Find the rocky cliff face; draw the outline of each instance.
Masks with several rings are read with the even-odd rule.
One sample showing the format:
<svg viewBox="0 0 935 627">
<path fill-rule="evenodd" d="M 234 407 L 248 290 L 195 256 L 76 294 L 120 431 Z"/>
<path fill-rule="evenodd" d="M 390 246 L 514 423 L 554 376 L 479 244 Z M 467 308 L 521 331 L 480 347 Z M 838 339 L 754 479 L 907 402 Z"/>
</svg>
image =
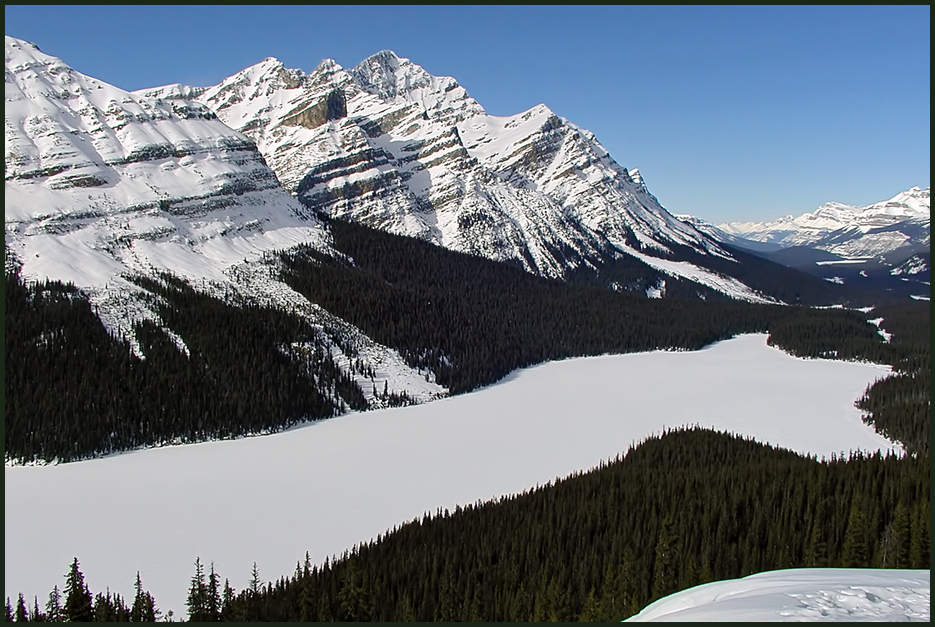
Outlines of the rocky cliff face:
<svg viewBox="0 0 935 627">
<path fill-rule="evenodd" d="M 198 93 L 197 98 L 227 124 L 253 139 L 282 184 L 310 210 L 359 222 L 395 233 L 417 237 L 451 249 L 514 263 L 542 276 L 563 277 L 568 271 L 626 253 L 651 259 L 676 259 L 680 250 L 691 250 L 703 256 L 731 257 L 715 241 L 670 215 L 649 192 L 639 174 L 617 164 L 594 136 L 540 105 L 512 117 L 489 116 L 452 77 L 434 77 L 420 67 L 385 50 L 347 71 L 328 59 L 309 74 L 287 68 L 271 58 Z M 679 266 L 670 264 L 666 271 L 677 275 Z M 706 272 L 692 268 L 694 279 Z"/>
</svg>

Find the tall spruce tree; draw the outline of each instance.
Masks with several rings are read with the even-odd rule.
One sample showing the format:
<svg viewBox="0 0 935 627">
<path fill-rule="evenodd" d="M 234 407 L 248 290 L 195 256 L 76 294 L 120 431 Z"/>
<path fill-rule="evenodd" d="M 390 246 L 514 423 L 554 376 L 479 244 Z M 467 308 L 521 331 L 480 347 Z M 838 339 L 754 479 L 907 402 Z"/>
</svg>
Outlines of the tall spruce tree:
<svg viewBox="0 0 935 627">
<path fill-rule="evenodd" d="M 138 570 L 136 581 L 134 585 L 135 591 L 134 601 L 130 613 L 130 620 L 134 622 L 155 622 L 157 613 L 154 600 L 150 593 L 144 590 L 142 586 L 140 574 Z"/>
<path fill-rule="evenodd" d="M 93 598 L 85 583 L 83 574 L 80 570 L 77 557 L 75 557 L 66 578 L 65 593 L 65 603 L 62 614 L 65 621 L 70 622 L 92 622 L 94 618 L 93 605 Z"/>
<path fill-rule="evenodd" d="M 653 570 L 653 578 L 652 595 L 655 600 L 662 597 L 674 591 L 678 580 L 677 566 L 679 562 L 678 551 L 678 539 L 674 526 L 670 517 L 666 516 L 662 521 L 656 544 L 655 559 Z"/>
<path fill-rule="evenodd" d="M 215 570 L 213 561 L 210 567 L 210 572 L 208 576 L 207 595 L 207 604 L 206 608 L 207 616 L 207 620 L 214 622 L 221 620 L 221 614 L 222 602 L 219 584 L 219 578 Z"/>
<path fill-rule="evenodd" d="M 203 567 L 200 562 L 200 557 L 197 557 L 195 562 L 196 570 L 195 574 L 192 578 L 189 593 L 187 600 L 187 606 L 190 622 L 203 622 L 207 620 L 207 589 Z"/>
<path fill-rule="evenodd" d="M 56 584 L 49 595 L 46 605 L 46 617 L 49 622 L 60 622 L 62 619 L 61 594 Z"/>
<path fill-rule="evenodd" d="M 29 622 L 29 618 L 23 594 L 19 593 L 16 610 L 15 611 L 15 618 L 16 622 Z"/>
<path fill-rule="evenodd" d="M 865 519 L 862 509 L 854 502 L 851 507 L 846 529 L 844 543 L 842 549 L 842 565 L 846 568 L 862 568 L 868 566 L 869 557 L 866 536 Z"/>
<path fill-rule="evenodd" d="M 910 553 L 911 529 L 908 509 L 901 499 L 896 506 L 892 523 L 893 537 L 893 568 L 908 568 L 910 565 L 909 557 Z"/>
</svg>

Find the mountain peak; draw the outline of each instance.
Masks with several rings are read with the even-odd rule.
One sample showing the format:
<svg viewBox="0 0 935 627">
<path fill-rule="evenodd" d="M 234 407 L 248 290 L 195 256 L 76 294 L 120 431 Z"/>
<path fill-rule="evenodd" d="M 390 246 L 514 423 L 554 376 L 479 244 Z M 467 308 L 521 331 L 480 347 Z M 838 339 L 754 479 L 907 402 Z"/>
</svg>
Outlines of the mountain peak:
<svg viewBox="0 0 935 627">
<path fill-rule="evenodd" d="M 365 61 L 372 60 L 388 61 L 391 62 L 395 60 L 397 62 L 404 60 L 393 51 L 388 49 L 384 49 L 368 57 Z"/>
<path fill-rule="evenodd" d="M 5 36 L 5 62 L 7 67 L 14 67 L 38 62 L 45 65 L 57 63 L 64 65 L 58 58 L 43 52 L 35 43 L 9 36 Z"/>
<path fill-rule="evenodd" d="M 335 60 L 330 58 L 326 58 L 321 61 L 316 67 L 312 73 L 317 73 L 341 70 L 342 68 Z"/>
<path fill-rule="evenodd" d="M 8 59 L 10 49 L 24 48 L 31 49 L 41 52 L 40 48 L 35 44 L 31 42 L 6 35 L 5 38 L 5 46 L 7 50 Z"/>
<path fill-rule="evenodd" d="M 410 89 L 416 84 L 421 85 L 428 82 L 429 76 L 422 68 L 413 64 L 407 59 L 400 58 L 393 51 L 383 50 L 366 58 L 351 70 L 351 74 L 358 85 L 366 91 L 388 100 Z"/>
</svg>

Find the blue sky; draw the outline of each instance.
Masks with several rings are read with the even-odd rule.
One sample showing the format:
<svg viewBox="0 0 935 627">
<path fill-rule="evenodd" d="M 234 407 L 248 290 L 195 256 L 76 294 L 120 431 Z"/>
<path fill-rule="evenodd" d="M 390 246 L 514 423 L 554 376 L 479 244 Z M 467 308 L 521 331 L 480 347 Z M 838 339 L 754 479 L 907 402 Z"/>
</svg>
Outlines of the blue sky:
<svg viewBox="0 0 935 627">
<path fill-rule="evenodd" d="M 592 131 L 622 166 L 640 169 L 649 188 L 672 213 L 689 213 L 714 222 L 774 219 L 787 214 L 799 215 L 831 200 L 859 205 L 886 199 L 914 185 L 930 185 L 930 7 L 530 7 L 496 6 L 440 7 L 405 6 L 213 7 L 5 6 L 6 34 L 28 40 L 81 72 L 129 90 L 176 82 L 208 86 L 271 55 L 288 66 L 310 71 L 325 57 L 349 68 L 381 49 L 390 49 L 437 75 L 454 76 L 491 115 L 513 115 L 541 103 L 578 125 Z"/>
</svg>

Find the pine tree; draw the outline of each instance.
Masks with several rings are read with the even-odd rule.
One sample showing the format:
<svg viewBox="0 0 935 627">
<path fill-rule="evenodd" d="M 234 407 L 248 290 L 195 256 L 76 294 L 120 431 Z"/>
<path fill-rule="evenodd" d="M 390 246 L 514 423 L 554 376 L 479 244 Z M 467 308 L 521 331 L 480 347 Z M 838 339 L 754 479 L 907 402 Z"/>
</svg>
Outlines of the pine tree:
<svg viewBox="0 0 935 627">
<path fill-rule="evenodd" d="M 812 531 L 810 535 L 807 553 L 806 564 L 810 567 L 822 568 L 827 566 L 827 544 L 824 539 L 821 520 L 816 517 L 812 527 Z"/>
<path fill-rule="evenodd" d="M 262 587 L 258 572 L 258 568 L 256 562 L 254 562 L 251 572 L 251 579 L 249 583 L 250 588 L 249 589 L 253 596 L 259 596 L 262 590 L 261 589 Z"/>
<path fill-rule="evenodd" d="M 16 622 L 29 622 L 28 612 L 27 611 L 23 594 L 19 593 L 15 614 L 15 618 Z"/>
<path fill-rule="evenodd" d="M 246 613 L 245 619 L 248 621 L 259 621 L 260 596 L 262 592 L 262 585 L 259 576 L 257 564 L 254 561 L 251 573 L 251 578 L 249 584 L 249 588 L 246 595 L 246 605 L 245 609 Z"/>
<path fill-rule="evenodd" d="M 14 616 L 9 597 L 7 597 L 6 600 L 6 619 L 5 617 L 6 622 L 14 622 Z"/>
<path fill-rule="evenodd" d="M 135 591 L 134 601 L 130 613 L 130 620 L 134 622 L 154 622 L 156 619 L 156 610 L 154 600 L 149 592 L 143 590 L 139 571 L 134 585 Z"/>
<path fill-rule="evenodd" d="M 601 607 L 600 612 L 602 621 L 611 621 L 618 620 L 622 613 L 625 605 L 623 592 L 618 572 L 609 562 L 605 569 L 601 594 Z"/>
<path fill-rule="evenodd" d="M 202 622 L 207 620 L 207 590 L 203 568 L 198 557 L 195 562 L 196 572 L 191 581 L 191 585 L 186 605 L 187 605 L 190 622 Z"/>
<path fill-rule="evenodd" d="M 56 584 L 50 593 L 46 605 L 46 614 L 48 622 L 60 622 L 62 619 L 61 594 Z"/>
<path fill-rule="evenodd" d="M 895 568 L 896 554 L 896 534 L 894 528 L 894 523 L 890 522 L 885 528 L 883 533 L 880 538 L 879 544 L 880 558 L 880 564 L 882 568 Z"/>
<path fill-rule="evenodd" d="M 592 587 L 589 591 L 584 607 L 578 619 L 581 622 L 595 622 L 600 621 L 600 609 L 598 601 L 596 600 L 594 587 Z"/>
<path fill-rule="evenodd" d="M 347 561 L 344 575 L 341 580 L 340 588 L 338 592 L 338 601 L 343 620 L 358 621 L 367 621 L 371 619 L 369 596 L 364 586 L 356 564 L 356 560 L 352 559 Z"/>
<path fill-rule="evenodd" d="M 46 616 L 41 611 L 38 605 L 38 597 L 34 595 L 34 606 L 31 613 L 31 620 L 34 622 L 46 622 Z"/>
<path fill-rule="evenodd" d="M 856 504 L 852 504 L 848 520 L 842 552 L 842 565 L 846 568 L 862 568 L 867 566 L 869 560 L 864 517 L 861 509 Z"/>
<path fill-rule="evenodd" d="M 214 622 L 220 620 L 221 616 L 221 609 L 222 603 L 219 586 L 219 578 L 215 571 L 214 565 L 212 561 L 208 578 L 207 597 L 207 620 Z"/>
<path fill-rule="evenodd" d="M 927 513 L 920 510 L 913 518 L 913 523 L 911 533 L 909 562 L 912 568 L 919 569 L 925 569 L 930 568 L 930 551 L 929 528 L 929 522 Z"/>
<path fill-rule="evenodd" d="M 116 611 L 108 589 L 107 594 L 99 593 L 95 596 L 93 608 L 94 616 L 94 622 L 116 622 Z"/>
<path fill-rule="evenodd" d="M 908 510 L 903 501 L 899 501 L 896 507 L 892 523 L 893 541 L 893 568 L 907 568 L 911 565 L 909 560 L 911 540 L 911 531 Z"/>
<path fill-rule="evenodd" d="M 652 598 L 658 599 L 674 591 L 677 584 L 678 548 L 678 542 L 671 519 L 667 516 L 663 519 L 657 539 L 653 575 Z"/>
<path fill-rule="evenodd" d="M 83 574 L 79 569 L 79 563 L 76 556 L 66 577 L 66 585 L 64 589 L 66 597 L 62 615 L 65 621 L 72 622 L 91 622 L 94 618 L 92 595 L 85 584 Z"/>
</svg>

